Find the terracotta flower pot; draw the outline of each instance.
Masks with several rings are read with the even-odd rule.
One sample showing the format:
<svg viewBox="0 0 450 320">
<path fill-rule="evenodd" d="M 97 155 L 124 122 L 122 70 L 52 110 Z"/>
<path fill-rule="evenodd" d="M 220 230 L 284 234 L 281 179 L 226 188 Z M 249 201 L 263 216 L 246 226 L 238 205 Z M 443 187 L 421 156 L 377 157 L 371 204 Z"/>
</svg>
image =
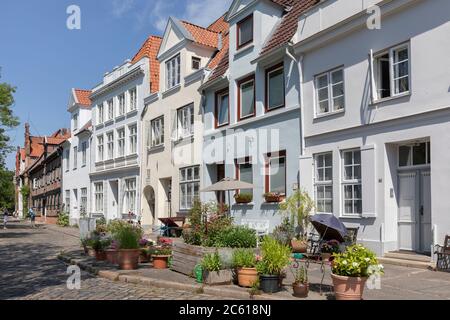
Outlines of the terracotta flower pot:
<svg viewBox="0 0 450 320">
<path fill-rule="evenodd" d="M 291 240 L 291 246 L 294 253 L 307 253 L 307 250 L 308 246 L 306 242 L 299 240 Z"/>
<path fill-rule="evenodd" d="M 238 282 L 239 286 L 244 287 L 252 287 L 254 283 L 258 282 L 258 273 L 256 269 L 257 268 L 241 268 L 239 269 L 238 270 Z"/>
<path fill-rule="evenodd" d="M 140 249 L 135 249 L 125 250 L 123 249 L 118 251 L 118 259 L 119 269 L 124 270 L 133 270 L 138 269 L 139 260 L 139 256 L 141 251 Z"/>
<path fill-rule="evenodd" d="M 118 264 L 118 252 L 117 250 L 109 249 L 111 250 L 106 250 L 106 260 L 110 263 L 115 265 Z"/>
<path fill-rule="evenodd" d="M 139 263 L 149 263 L 150 259 L 149 255 L 144 251 L 142 249 L 139 257 Z"/>
<path fill-rule="evenodd" d="M 96 256 L 96 251 L 92 248 L 88 248 L 88 256 L 93 257 L 95 258 Z"/>
<path fill-rule="evenodd" d="M 367 277 L 352 277 L 340 276 L 332 274 L 333 283 L 336 300 L 361 300 L 363 295 L 365 285 L 367 281 Z"/>
<path fill-rule="evenodd" d="M 278 195 L 265 195 L 264 198 L 265 198 L 265 202 L 270 203 L 280 203 L 283 199 L 283 197 Z"/>
<path fill-rule="evenodd" d="M 309 284 L 298 283 L 294 283 L 293 286 L 294 296 L 300 298 L 306 298 L 308 297 L 309 289 Z"/>
<path fill-rule="evenodd" d="M 153 265 L 154 269 L 167 269 L 168 267 L 168 260 L 170 256 L 166 255 L 154 255 L 152 256 L 153 260 Z"/>
<path fill-rule="evenodd" d="M 106 261 L 106 255 L 105 251 L 95 251 L 95 257 L 97 261 Z"/>
</svg>

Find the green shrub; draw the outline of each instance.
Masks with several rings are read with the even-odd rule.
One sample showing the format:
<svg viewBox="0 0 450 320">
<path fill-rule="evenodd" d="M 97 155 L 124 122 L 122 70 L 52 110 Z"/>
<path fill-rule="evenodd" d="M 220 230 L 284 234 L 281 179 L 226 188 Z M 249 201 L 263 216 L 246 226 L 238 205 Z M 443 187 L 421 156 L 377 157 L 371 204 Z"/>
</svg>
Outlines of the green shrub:
<svg viewBox="0 0 450 320">
<path fill-rule="evenodd" d="M 114 231 L 116 232 L 112 235 L 119 245 L 119 249 L 139 249 L 140 247 L 139 242 L 142 237 L 143 232 L 141 228 L 134 226 L 130 224 L 123 224 Z"/>
<path fill-rule="evenodd" d="M 287 246 L 282 244 L 272 237 L 266 236 L 263 241 L 261 245 L 261 251 L 262 257 L 261 261 L 257 263 L 257 269 L 260 274 L 267 275 L 279 275 L 283 270 L 290 263 L 291 249 Z"/>
<path fill-rule="evenodd" d="M 376 274 L 384 274 L 383 266 L 379 264 L 376 255 L 371 251 L 360 244 L 348 247 L 345 252 L 332 255 L 334 256 L 332 271 L 335 275 L 351 277 L 367 277 Z"/>
<path fill-rule="evenodd" d="M 236 248 L 255 248 L 257 244 L 257 240 L 256 231 L 242 226 L 232 226 L 225 230 L 220 234 L 218 236 L 214 245 L 219 247 Z"/>
<path fill-rule="evenodd" d="M 106 250 L 111 244 L 111 239 L 94 238 L 96 239 L 92 239 L 91 245 L 92 247 L 95 251 L 99 251 L 101 252 Z"/>
<path fill-rule="evenodd" d="M 70 225 L 69 216 L 67 213 L 60 213 L 58 216 L 57 225 L 58 225 L 62 227 L 68 227 Z"/>
<path fill-rule="evenodd" d="M 257 260 L 254 251 L 251 249 L 241 249 L 241 248 L 233 251 L 233 262 L 232 264 L 234 268 L 254 268 L 256 265 Z"/>
<path fill-rule="evenodd" d="M 212 272 L 216 271 L 217 272 L 221 270 L 222 269 L 222 265 L 220 257 L 218 252 L 216 249 L 216 253 L 210 254 L 205 255 L 201 262 L 202 269 L 207 271 Z"/>
</svg>

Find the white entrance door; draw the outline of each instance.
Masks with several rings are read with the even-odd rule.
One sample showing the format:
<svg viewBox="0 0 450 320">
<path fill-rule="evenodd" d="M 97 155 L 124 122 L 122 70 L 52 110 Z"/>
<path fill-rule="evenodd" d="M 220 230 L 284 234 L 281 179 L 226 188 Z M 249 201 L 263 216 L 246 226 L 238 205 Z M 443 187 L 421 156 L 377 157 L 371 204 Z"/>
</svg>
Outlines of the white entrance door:
<svg viewBox="0 0 450 320">
<path fill-rule="evenodd" d="M 423 252 L 430 253 L 432 250 L 432 231 L 431 216 L 431 173 L 428 171 L 421 171 L 421 196 L 420 219 L 420 251 Z"/>
<path fill-rule="evenodd" d="M 422 252 L 430 252 L 432 243 L 431 234 L 431 177 L 429 171 L 413 171 L 415 172 L 399 173 L 399 211 L 398 222 L 399 244 L 399 249 L 402 250 Z"/>
<path fill-rule="evenodd" d="M 403 173 L 399 174 L 399 208 L 398 225 L 399 245 L 399 249 L 411 251 L 415 250 L 416 246 L 416 225 L 417 201 L 416 182 L 417 176 L 416 172 L 410 172 L 408 173 Z"/>
</svg>

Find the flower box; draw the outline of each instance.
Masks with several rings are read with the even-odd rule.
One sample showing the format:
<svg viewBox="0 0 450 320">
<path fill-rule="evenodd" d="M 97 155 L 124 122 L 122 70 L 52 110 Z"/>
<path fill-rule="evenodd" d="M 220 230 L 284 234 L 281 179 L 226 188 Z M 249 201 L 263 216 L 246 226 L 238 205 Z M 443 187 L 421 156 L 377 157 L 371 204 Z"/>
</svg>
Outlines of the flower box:
<svg viewBox="0 0 450 320">
<path fill-rule="evenodd" d="M 210 272 L 208 271 L 204 271 L 203 277 L 204 281 L 205 284 L 210 285 L 222 285 L 231 284 L 233 280 L 233 274 L 231 270 L 222 270 L 218 271 L 214 271 Z"/>
<path fill-rule="evenodd" d="M 279 203 L 283 201 L 285 197 L 284 195 L 273 193 L 266 193 L 265 195 L 264 193 L 265 202 L 268 203 Z"/>
</svg>

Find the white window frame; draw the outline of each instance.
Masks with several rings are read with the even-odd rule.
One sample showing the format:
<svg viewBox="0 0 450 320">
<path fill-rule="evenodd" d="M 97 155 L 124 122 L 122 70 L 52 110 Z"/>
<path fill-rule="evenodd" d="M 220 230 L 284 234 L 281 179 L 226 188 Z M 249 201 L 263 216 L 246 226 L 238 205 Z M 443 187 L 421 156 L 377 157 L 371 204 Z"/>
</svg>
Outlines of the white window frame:
<svg viewBox="0 0 450 320">
<path fill-rule="evenodd" d="M 81 188 L 80 193 L 80 214 L 87 214 L 88 196 L 88 189 L 86 188 Z"/>
<path fill-rule="evenodd" d="M 374 91 L 372 94 L 374 101 L 372 102 L 377 102 L 390 99 L 407 95 L 411 94 L 411 53 L 410 42 L 404 43 L 379 52 L 375 54 L 371 54 L 372 78 L 374 83 L 372 87 Z M 389 55 L 389 68 L 390 90 L 390 96 L 381 98 L 379 94 L 379 90 L 378 86 L 380 82 L 381 73 L 380 70 L 380 65 L 375 62 L 382 56 L 387 54 Z M 406 61 L 408 62 L 408 75 L 400 77 L 395 78 L 395 66 Z M 396 93 L 396 81 L 404 78 L 408 78 L 408 91 Z M 400 61 L 396 63 L 394 61 L 394 56 L 396 52 L 403 50 L 403 49 L 407 49 L 408 53 L 408 59 Z"/>
<path fill-rule="evenodd" d="M 111 160 L 114 159 L 115 155 L 114 140 L 114 131 L 111 131 L 106 133 L 107 151 L 107 160 Z"/>
<path fill-rule="evenodd" d="M 125 127 L 122 127 L 117 129 L 117 156 L 120 157 L 124 157 L 126 153 L 126 132 Z"/>
<path fill-rule="evenodd" d="M 138 131 L 137 123 L 136 123 L 128 126 L 129 140 L 129 155 L 132 155 L 137 154 L 137 129 Z M 133 127 L 135 130 L 134 134 L 133 132 Z"/>
<path fill-rule="evenodd" d="M 249 118 L 254 117 L 256 113 L 256 87 L 256 79 L 254 76 L 253 78 L 241 83 L 239 83 L 238 90 L 240 91 L 239 94 L 239 100 L 240 98 L 239 105 L 239 109 L 240 107 L 239 113 L 240 117 L 239 121 Z M 243 105 L 242 101 L 243 101 L 242 87 L 249 83 L 253 83 L 253 91 L 252 89 L 253 95 L 253 104 L 252 109 L 253 107 L 253 112 L 250 114 L 244 116 L 242 110 Z"/>
<path fill-rule="evenodd" d="M 333 152 L 325 152 L 318 154 L 314 155 L 314 187 L 315 201 L 318 214 L 319 213 L 332 214 L 334 202 L 333 195 L 334 195 L 333 184 Z M 318 188 L 323 188 L 324 196 L 327 188 L 331 188 L 331 198 L 318 198 Z M 323 206 L 325 209 L 325 204 L 327 201 L 331 201 L 331 212 L 323 211 L 319 211 L 319 207 L 318 202 L 323 201 Z M 326 162 L 324 157 L 324 163 L 319 163 L 319 158 L 327 156 L 331 156 L 331 165 L 327 167 Z M 331 168 L 331 180 L 326 180 L 326 170 Z M 319 171 L 323 170 L 323 177 L 320 177 Z"/>
<path fill-rule="evenodd" d="M 97 162 L 104 161 L 105 157 L 104 156 L 104 144 L 105 140 L 104 139 L 104 135 L 102 134 L 97 136 Z"/>
<path fill-rule="evenodd" d="M 199 195 L 200 185 L 200 166 L 191 166 L 180 169 L 179 174 L 180 174 L 179 178 L 179 195 L 180 201 L 179 206 L 181 211 L 186 211 L 191 209 L 196 196 L 200 196 Z M 191 179 L 189 179 L 188 171 L 191 171 Z M 199 174 L 196 178 L 195 174 L 196 169 Z M 185 190 L 184 200 L 182 196 L 183 194 L 183 189 Z M 189 195 L 188 193 L 189 187 L 192 193 Z M 191 204 L 188 204 L 189 198 L 192 200 Z M 195 190 L 197 187 L 197 195 L 196 195 Z M 183 171 L 185 176 L 184 180 L 183 177 Z"/>
<path fill-rule="evenodd" d="M 114 99 L 110 99 L 110 101 L 109 99 L 107 103 L 108 109 L 108 121 L 109 121 L 113 120 L 115 116 L 114 111 L 115 111 L 114 108 Z"/>
<path fill-rule="evenodd" d="M 104 211 L 104 186 L 103 182 L 97 182 L 99 183 L 94 183 L 94 189 L 93 187 L 94 195 L 94 211 L 97 213 L 103 213 Z"/>
<path fill-rule="evenodd" d="M 104 104 L 102 103 L 97 106 L 97 124 L 99 125 L 104 123 Z"/>
<path fill-rule="evenodd" d="M 137 87 L 133 88 L 128 91 L 129 99 L 129 112 L 132 112 L 136 110 L 137 108 Z"/>
<path fill-rule="evenodd" d="M 173 57 L 166 62 L 166 71 L 165 75 L 166 79 L 166 90 L 168 90 L 177 86 L 180 85 L 181 79 L 181 56 L 182 55 L 178 54 L 177 55 Z"/>
<path fill-rule="evenodd" d="M 360 217 L 362 214 L 362 200 L 363 202 L 362 195 L 362 168 L 361 149 L 351 149 L 347 150 L 344 150 L 341 152 L 342 170 L 342 217 Z M 359 179 L 354 179 L 347 180 L 345 174 L 345 167 L 352 167 L 352 177 L 354 178 L 355 174 L 355 167 L 360 166 L 360 175 Z M 350 199 L 346 199 L 345 192 L 345 186 L 352 186 L 352 191 L 353 197 Z M 352 212 L 348 214 L 345 210 L 345 201 L 352 201 Z M 352 164 L 345 164 L 345 155 L 348 153 L 352 153 Z M 359 185 L 361 189 L 361 198 L 355 198 L 355 186 Z M 355 201 L 361 201 L 361 212 L 355 212 L 354 207 Z M 360 154 L 360 164 L 355 163 L 355 155 L 358 151 Z"/>
<path fill-rule="evenodd" d="M 416 168 L 421 167 L 427 167 L 431 165 L 431 142 L 429 141 L 422 141 L 418 143 L 425 143 L 426 145 L 426 162 L 425 164 L 421 164 L 415 165 L 414 162 L 414 153 L 413 149 L 414 145 L 412 144 L 401 144 L 397 146 L 397 154 L 398 156 L 397 161 L 397 165 L 399 170 L 404 170 Z M 409 147 L 410 149 L 410 164 L 406 166 L 400 166 L 400 148 L 403 147 Z"/>
<path fill-rule="evenodd" d="M 284 158 L 285 172 L 285 177 L 284 186 L 285 192 L 280 194 L 282 196 L 286 196 L 287 194 L 287 154 L 280 155 L 279 153 L 275 153 L 269 157 L 267 157 L 267 162 L 266 164 L 267 168 L 268 180 L 268 184 L 267 189 L 269 193 L 274 192 L 271 188 L 272 175 L 271 172 L 271 162 L 274 160 L 280 159 Z"/>
<path fill-rule="evenodd" d="M 123 94 L 118 95 L 118 107 L 119 105 L 118 112 L 118 116 L 122 116 L 125 115 L 126 111 L 126 97 L 125 93 L 121 93 Z"/>
<path fill-rule="evenodd" d="M 123 200 L 122 212 L 124 215 L 129 213 L 130 212 L 131 212 L 136 215 L 137 195 L 137 178 L 135 177 L 133 178 L 126 178 L 124 181 L 124 192 L 123 196 L 124 202 Z"/>
<path fill-rule="evenodd" d="M 267 111 L 271 111 L 285 106 L 286 102 L 285 101 L 285 77 L 284 64 L 280 65 L 280 66 L 273 69 L 267 72 L 266 85 L 267 95 L 267 99 L 266 103 L 267 103 L 266 109 Z M 282 104 L 275 106 L 271 107 L 270 104 L 270 75 L 273 73 L 280 71 L 281 70 L 282 71 L 283 81 L 282 79 L 283 95 L 283 100 Z"/>
<path fill-rule="evenodd" d="M 192 103 L 190 104 L 185 106 L 177 110 L 177 135 L 178 139 L 182 139 L 190 137 L 194 135 L 194 122 L 195 124 L 194 115 L 194 104 Z"/>
<path fill-rule="evenodd" d="M 200 70 L 201 68 L 201 58 L 194 56 L 193 55 L 191 59 L 192 65 L 191 64 L 192 70 Z M 196 68 L 194 67 L 194 63 L 197 63 L 198 61 L 198 68 Z"/>
<path fill-rule="evenodd" d="M 86 166 L 87 162 L 87 141 L 83 141 L 85 142 L 82 142 L 81 147 L 82 145 L 82 167 Z"/>
<path fill-rule="evenodd" d="M 73 155 L 74 153 L 73 160 L 73 170 L 76 170 L 78 166 L 78 146 L 74 146 L 73 149 Z"/>
<path fill-rule="evenodd" d="M 319 74 L 314 77 L 315 96 L 316 102 L 315 113 L 316 117 L 324 116 L 340 112 L 344 112 L 346 107 L 345 83 L 345 76 L 344 67 L 339 67 L 320 74 Z M 332 75 L 337 72 L 342 72 L 342 82 L 332 83 Z M 334 96 L 333 87 L 342 84 L 344 93 L 341 95 Z M 327 87 L 328 94 L 328 100 L 320 100 L 319 95 L 319 90 L 325 89 Z M 334 100 L 339 98 L 343 98 L 343 108 L 339 109 L 335 108 Z M 328 112 L 320 112 L 320 102 L 328 101 Z M 325 76 L 327 77 L 327 86 L 325 87 L 319 87 L 319 79 Z"/>
<path fill-rule="evenodd" d="M 150 133 L 151 137 L 150 138 L 151 143 L 151 147 L 156 147 L 164 145 L 164 116 L 162 116 L 155 119 L 151 120 L 150 127 Z"/>
</svg>

